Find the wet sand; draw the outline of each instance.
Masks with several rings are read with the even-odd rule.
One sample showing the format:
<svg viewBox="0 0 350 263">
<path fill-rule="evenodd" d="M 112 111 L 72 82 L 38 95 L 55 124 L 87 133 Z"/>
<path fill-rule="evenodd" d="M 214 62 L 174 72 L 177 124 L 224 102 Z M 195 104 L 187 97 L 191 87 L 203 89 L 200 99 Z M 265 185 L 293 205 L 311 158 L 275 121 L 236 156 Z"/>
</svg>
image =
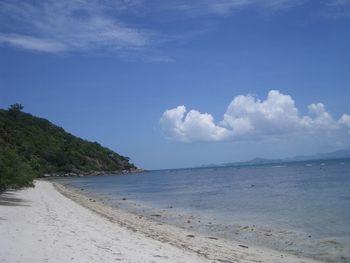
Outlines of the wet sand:
<svg viewBox="0 0 350 263">
<path fill-rule="evenodd" d="M 0 199 L 0 262 L 7 262 L 306 262 L 321 262 L 315 260 L 261 247 L 253 246 L 242 243 L 199 234 L 183 228 L 168 225 L 152 219 L 113 208 L 76 190 L 58 184 L 45 181 L 36 181 L 36 187 L 14 192 L 10 191 L 3 194 Z"/>
</svg>

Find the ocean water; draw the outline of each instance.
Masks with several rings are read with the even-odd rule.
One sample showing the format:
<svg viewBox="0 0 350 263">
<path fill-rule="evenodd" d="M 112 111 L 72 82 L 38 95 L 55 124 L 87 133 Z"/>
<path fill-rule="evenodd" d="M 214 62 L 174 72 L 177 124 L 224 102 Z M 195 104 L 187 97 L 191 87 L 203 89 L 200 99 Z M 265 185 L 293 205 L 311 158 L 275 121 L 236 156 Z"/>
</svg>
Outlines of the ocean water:
<svg viewBox="0 0 350 263">
<path fill-rule="evenodd" d="M 166 170 L 161 170 L 121 176 L 83 177 L 64 179 L 63 182 L 97 196 L 111 205 L 136 213 L 151 217 L 157 220 L 221 238 L 238 240 L 250 244 L 265 246 L 280 250 L 322 259 L 329 262 L 349 262 L 350 252 L 350 159 L 319 161 L 257 166 L 209 168 Z"/>
</svg>

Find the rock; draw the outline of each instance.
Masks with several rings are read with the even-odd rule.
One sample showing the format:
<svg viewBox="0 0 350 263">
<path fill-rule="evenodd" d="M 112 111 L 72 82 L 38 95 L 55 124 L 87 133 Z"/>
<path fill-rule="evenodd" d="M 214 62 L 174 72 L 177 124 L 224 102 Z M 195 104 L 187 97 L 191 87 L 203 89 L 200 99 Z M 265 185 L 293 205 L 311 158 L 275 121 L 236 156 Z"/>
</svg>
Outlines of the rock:
<svg viewBox="0 0 350 263">
<path fill-rule="evenodd" d="M 244 248 L 248 248 L 248 246 L 242 245 L 237 245 L 240 247 Z"/>
<path fill-rule="evenodd" d="M 161 217 L 161 215 L 159 214 L 153 214 L 149 216 L 156 217 Z"/>
</svg>

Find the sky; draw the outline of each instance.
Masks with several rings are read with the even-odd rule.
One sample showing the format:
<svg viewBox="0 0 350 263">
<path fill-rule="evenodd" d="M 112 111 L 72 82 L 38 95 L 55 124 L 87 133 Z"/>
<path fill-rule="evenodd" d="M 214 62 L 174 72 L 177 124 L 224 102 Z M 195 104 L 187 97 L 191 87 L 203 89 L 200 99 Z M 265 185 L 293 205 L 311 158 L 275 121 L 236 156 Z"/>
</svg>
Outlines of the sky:
<svg viewBox="0 0 350 263">
<path fill-rule="evenodd" d="M 256 157 L 279 158 L 318 153 L 350 148 L 350 0 L 216 0 L 152 0 L 46 0 L 0 0 L 0 108 L 5 108 L 14 103 L 22 103 L 25 111 L 48 119 L 76 136 L 99 143 L 129 157 L 139 167 L 146 169 L 175 168 L 249 160 Z"/>
</svg>

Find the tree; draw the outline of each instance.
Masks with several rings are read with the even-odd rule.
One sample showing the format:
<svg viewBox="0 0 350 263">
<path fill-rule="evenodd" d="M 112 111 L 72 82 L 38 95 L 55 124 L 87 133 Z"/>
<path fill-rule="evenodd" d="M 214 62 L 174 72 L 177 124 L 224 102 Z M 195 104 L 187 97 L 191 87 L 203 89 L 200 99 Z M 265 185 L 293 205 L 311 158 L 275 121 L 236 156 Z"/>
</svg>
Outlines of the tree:
<svg viewBox="0 0 350 263">
<path fill-rule="evenodd" d="M 42 118 L 36 117 L 22 111 L 23 107 L 20 103 L 12 104 L 7 110 L 0 109 L 0 191 L 9 188 L 18 188 L 32 185 L 33 178 L 42 176 L 51 173 L 64 174 L 73 172 L 77 174 L 88 174 L 101 171 L 112 171 L 135 170 L 136 168 L 127 157 L 122 156 L 115 152 L 102 146 L 98 143 L 92 143 L 65 132 L 63 128 L 57 126 Z"/>
<path fill-rule="evenodd" d="M 20 104 L 18 103 L 17 103 L 10 105 L 10 106 L 8 110 L 11 111 L 15 111 L 19 112 L 23 110 L 24 107 Z"/>
<path fill-rule="evenodd" d="M 8 188 L 18 189 L 22 187 L 33 186 L 33 181 L 35 174 L 31 167 L 13 150 L 9 148 L 1 148 L 0 151 L 0 192 Z"/>
<path fill-rule="evenodd" d="M 18 103 L 17 103 L 10 105 L 10 107 L 8 108 L 8 112 L 12 115 L 16 117 L 20 114 L 18 113 L 21 113 L 24 107 L 20 104 Z"/>
</svg>

